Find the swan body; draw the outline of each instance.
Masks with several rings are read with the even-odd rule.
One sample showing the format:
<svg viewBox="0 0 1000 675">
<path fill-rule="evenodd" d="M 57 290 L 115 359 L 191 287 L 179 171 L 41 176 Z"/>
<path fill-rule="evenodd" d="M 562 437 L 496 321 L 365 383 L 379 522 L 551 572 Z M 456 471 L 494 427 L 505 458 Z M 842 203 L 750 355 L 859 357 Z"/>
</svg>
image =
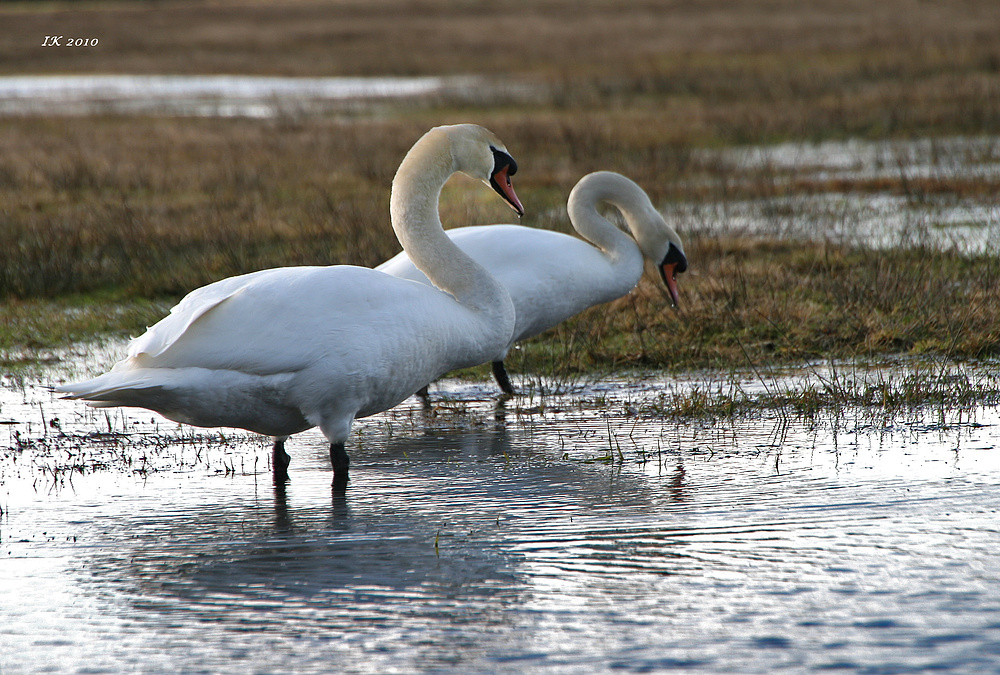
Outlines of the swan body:
<svg viewBox="0 0 1000 675">
<path fill-rule="evenodd" d="M 586 309 L 624 296 L 636 286 L 643 271 L 645 258 L 656 264 L 674 303 L 678 300 L 676 274 L 686 270 L 687 264 L 680 238 L 655 209 L 646 194 L 636 183 L 618 173 L 603 171 L 585 175 L 571 191 L 567 208 L 572 225 L 586 240 L 556 232 L 514 225 L 493 225 L 456 228 L 445 232 L 458 247 L 482 265 L 505 286 L 515 307 L 515 327 L 509 341 L 492 360 L 498 381 L 507 393 L 514 393 L 501 363 L 514 343 L 541 333 Z M 391 275 L 428 284 L 432 282 L 414 264 L 405 250 L 375 269 Z M 601 202 L 610 203 L 622 212 L 629 230 L 627 235 L 602 215 L 597 208 Z"/>
<path fill-rule="evenodd" d="M 288 465 L 282 442 L 287 436 L 318 425 L 330 442 L 335 485 L 346 485 L 348 459 L 343 447 L 354 419 L 389 409 L 450 369 L 479 364 L 495 355 L 509 340 L 514 324 L 514 311 L 506 289 L 446 237 L 438 217 L 438 195 L 447 178 L 457 170 L 488 183 L 520 213 L 522 209 L 508 178 L 517 168 L 498 138 L 475 124 L 433 128 L 416 143 L 403 160 L 394 179 L 390 208 L 393 227 L 399 240 L 436 288 L 355 266 L 277 268 L 227 278 L 191 292 L 167 316 L 129 344 L 126 357 L 105 374 L 85 382 L 63 385 L 56 389 L 98 407 L 133 406 L 154 410 L 173 420 L 203 427 L 237 427 L 275 437 L 276 479 Z"/>
</svg>

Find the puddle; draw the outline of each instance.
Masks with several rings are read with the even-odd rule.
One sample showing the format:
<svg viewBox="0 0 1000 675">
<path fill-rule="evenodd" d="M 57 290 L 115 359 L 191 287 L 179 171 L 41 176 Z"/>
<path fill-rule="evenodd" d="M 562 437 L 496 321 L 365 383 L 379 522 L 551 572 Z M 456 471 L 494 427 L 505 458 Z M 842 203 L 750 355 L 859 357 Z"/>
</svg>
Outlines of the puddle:
<svg viewBox="0 0 1000 675">
<path fill-rule="evenodd" d="M 856 139 L 815 143 L 785 143 L 768 146 L 737 147 L 718 151 L 701 151 L 701 160 L 717 161 L 736 170 L 756 170 L 768 168 L 778 172 L 794 172 L 797 177 L 806 176 L 815 180 L 895 178 L 996 178 L 1000 172 L 1000 140 L 991 136 L 971 137 L 952 137 L 874 142 Z"/>
<path fill-rule="evenodd" d="M 496 402 L 492 386 L 448 381 L 436 384 L 430 410 L 413 398 L 392 411 L 360 421 L 351 442 L 352 482 L 344 498 L 331 494 L 326 442 L 313 430 L 289 441 L 291 481 L 283 491 L 270 484 L 267 443 L 249 434 L 185 429 L 145 411 L 97 411 L 56 399 L 38 382 L 0 388 L 0 566 L 2 570 L 0 668 L 13 672 L 70 671 L 328 672 L 332 662 L 340 672 L 770 672 L 838 669 L 850 672 L 997 671 L 1000 667 L 1000 455 L 996 448 L 997 409 L 913 411 L 876 424 L 863 410 L 803 420 L 779 416 L 680 424 L 647 413 L 658 395 L 673 388 L 714 386 L 710 379 L 652 379 L 573 384 L 564 394 Z"/>
<path fill-rule="evenodd" d="M 1000 205 L 972 201 L 937 200 L 916 206 L 904 197 L 882 194 L 822 194 L 816 195 L 704 204 L 684 204 L 668 207 L 666 213 L 681 231 L 744 236 L 760 235 L 772 237 L 829 242 L 846 245 L 860 245 L 883 249 L 904 246 L 922 246 L 941 249 L 952 249 L 965 254 L 985 254 L 1000 247 Z"/>
<path fill-rule="evenodd" d="M 305 78 L 224 75 L 189 76 L 77 75 L 53 75 L 49 76 L 0 76 L 0 115 L 160 114 L 190 116 L 270 118 L 288 114 L 319 113 L 346 102 L 371 101 L 410 98 L 466 90 L 477 86 L 478 80 L 470 77 L 354 77 Z"/>
<path fill-rule="evenodd" d="M 1000 141 L 995 137 L 954 137 L 949 138 L 875 142 L 856 140 L 813 144 L 797 143 L 736 148 L 696 153 L 702 161 L 718 164 L 732 172 L 730 179 L 738 182 L 744 174 L 758 181 L 762 175 L 771 175 L 778 186 L 793 178 L 797 185 L 816 183 L 818 194 L 798 194 L 754 200 L 733 200 L 714 203 L 669 205 L 666 210 L 684 232 L 699 231 L 740 236 L 763 235 L 877 247 L 918 246 L 951 249 L 971 255 L 994 251 L 1000 244 L 1000 206 L 993 195 L 957 198 L 947 193 L 900 195 L 878 192 L 829 192 L 826 186 L 837 181 L 871 181 L 885 178 L 904 182 L 919 179 L 938 179 L 945 185 L 954 180 L 1000 180 Z"/>
</svg>

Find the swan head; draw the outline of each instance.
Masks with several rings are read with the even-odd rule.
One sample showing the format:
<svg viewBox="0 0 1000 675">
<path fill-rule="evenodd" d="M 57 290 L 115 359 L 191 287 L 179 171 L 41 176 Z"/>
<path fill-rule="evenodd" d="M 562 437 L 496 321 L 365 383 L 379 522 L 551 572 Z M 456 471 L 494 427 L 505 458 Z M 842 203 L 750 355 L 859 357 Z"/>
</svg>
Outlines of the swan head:
<svg viewBox="0 0 1000 675">
<path fill-rule="evenodd" d="M 472 124 L 461 124 L 457 125 L 437 127 L 437 131 L 446 135 L 450 143 L 453 168 L 475 179 L 482 181 L 493 189 L 521 216 L 524 212 L 522 205 L 513 188 L 510 178 L 517 172 L 517 164 L 499 139 L 490 131 L 480 126 Z"/>
<path fill-rule="evenodd" d="M 596 171 L 581 178 L 571 192 L 566 206 L 575 227 L 586 221 L 588 213 L 595 213 L 598 202 L 607 202 L 618 208 L 624 216 L 629 229 L 644 258 L 656 265 L 660 276 L 667 288 L 674 306 L 678 305 L 679 298 L 676 275 L 687 270 L 687 261 L 682 241 L 677 233 L 664 219 L 654 206 L 645 191 L 631 179 L 613 171 Z M 605 220 L 610 228 L 611 223 Z"/>
<path fill-rule="evenodd" d="M 670 242 L 666 253 L 657 266 L 661 278 L 667 288 L 674 306 L 676 307 L 679 302 L 679 297 L 676 278 L 676 274 L 683 273 L 687 268 L 687 259 L 682 249 L 677 246 L 674 242 Z"/>
<path fill-rule="evenodd" d="M 676 276 L 687 270 L 688 265 L 682 241 L 676 231 L 665 221 L 663 217 L 649 202 L 647 208 L 642 209 L 642 216 L 630 224 L 637 243 L 645 258 L 654 264 L 670 296 L 673 306 L 678 306 L 679 296 Z"/>
<path fill-rule="evenodd" d="M 677 275 L 686 271 L 688 265 L 682 242 L 674 229 L 668 225 L 660 214 L 650 206 L 642 225 L 633 229 L 637 243 L 645 258 L 655 265 L 660 277 L 667 289 L 674 307 L 678 307 L 679 301 Z"/>
</svg>

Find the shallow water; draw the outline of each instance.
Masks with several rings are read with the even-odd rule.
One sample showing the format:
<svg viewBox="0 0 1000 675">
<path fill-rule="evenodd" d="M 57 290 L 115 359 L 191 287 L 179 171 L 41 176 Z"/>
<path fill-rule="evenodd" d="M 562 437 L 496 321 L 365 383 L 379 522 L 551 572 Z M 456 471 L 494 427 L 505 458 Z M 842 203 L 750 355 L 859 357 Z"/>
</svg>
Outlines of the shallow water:
<svg viewBox="0 0 1000 675">
<path fill-rule="evenodd" d="M 222 117 L 275 117 L 280 115 L 321 112 L 343 102 L 409 98 L 472 87 L 474 78 L 416 77 L 346 77 L 304 78 L 234 75 L 153 75 L 33 75 L 0 77 L 0 115 L 66 115 L 104 113 L 127 114 L 157 114 Z"/>
<path fill-rule="evenodd" d="M 955 250 L 964 254 L 987 254 L 1000 248 L 1000 205 L 967 199 L 961 201 L 936 199 L 922 204 L 914 204 L 904 197 L 885 194 L 828 194 L 720 203 L 671 205 L 665 211 L 683 232 L 722 233 L 741 237 L 759 235 L 867 246 L 882 249 L 904 246 L 919 246 Z"/>
<path fill-rule="evenodd" d="M 878 247 L 923 246 L 950 248 L 965 253 L 989 253 L 1000 247 L 1000 206 L 994 194 L 957 198 L 949 191 L 923 193 L 918 186 L 900 194 L 859 189 L 847 192 L 829 192 L 829 185 L 891 179 L 904 187 L 919 179 L 929 179 L 947 187 L 951 182 L 1000 180 L 1000 141 L 995 137 L 952 137 L 946 138 L 873 142 L 857 140 L 753 146 L 697 152 L 702 161 L 717 163 L 733 173 L 728 180 L 760 182 L 762 174 L 772 178 L 777 196 L 765 199 L 670 205 L 668 212 L 681 231 L 723 232 L 742 236 L 758 234 Z M 803 194 L 803 187 L 814 183 L 814 194 Z M 795 181 L 795 190 L 785 189 L 789 181 Z"/>
<path fill-rule="evenodd" d="M 0 594 L 0 668 L 3 672 L 86 671 L 328 672 L 335 663 L 337 672 L 770 672 L 838 669 L 850 672 L 1000 672 L 1000 457 L 995 446 L 996 410 L 914 412 L 876 424 L 862 410 L 806 420 L 782 418 L 681 425 L 646 414 L 643 403 L 665 389 L 700 384 L 651 380 L 581 384 L 558 396 L 531 396 L 498 405 L 491 386 L 446 382 L 437 386 L 430 409 L 415 400 L 358 424 L 351 446 L 352 480 L 345 496 L 332 494 L 325 440 L 311 431 L 290 440 L 291 478 L 285 490 L 272 487 L 266 444 L 248 435 L 193 432 L 141 411 L 104 415 L 56 399 L 35 384 L 0 389 L 0 561 L 4 592 Z"/>
</svg>

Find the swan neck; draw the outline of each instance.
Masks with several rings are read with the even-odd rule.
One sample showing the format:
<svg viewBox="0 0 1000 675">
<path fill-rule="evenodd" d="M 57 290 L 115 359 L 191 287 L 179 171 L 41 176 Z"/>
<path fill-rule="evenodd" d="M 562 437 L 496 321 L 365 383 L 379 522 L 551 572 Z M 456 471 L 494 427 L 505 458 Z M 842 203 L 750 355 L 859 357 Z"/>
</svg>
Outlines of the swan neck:
<svg viewBox="0 0 1000 675">
<path fill-rule="evenodd" d="M 500 322 L 509 321 L 509 334 L 513 329 L 513 306 L 506 290 L 490 273 L 459 248 L 444 232 L 439 213 L 439 199 L 442 188 L 452 174 L 457 170 L 449 137 L 435 128 L 417 142 L 403 160 L 393 180 L 390 202 L 391 223 L 398 239 L 413 263 L 438 288 L 454 296 L 464 306 L 490 315 L 497 314 Z"/>
<path fill-rule="evenodd" d="M 635 241 L 601 214 L 597 208 L 599 203 L 608 202 L 620 209 L 629 222 L 629 208 L 632 201 L 622 196 L 626 194 L 619 185 L 603 180 L 587 180 L 589 176 L 581 180 L 572 191 L 567 204 L 567 209 L 571 223 L 578 233 L 599 249 L 614 262 L 624 258 L 633 258 L 639 251 Z"/>
</svg>

